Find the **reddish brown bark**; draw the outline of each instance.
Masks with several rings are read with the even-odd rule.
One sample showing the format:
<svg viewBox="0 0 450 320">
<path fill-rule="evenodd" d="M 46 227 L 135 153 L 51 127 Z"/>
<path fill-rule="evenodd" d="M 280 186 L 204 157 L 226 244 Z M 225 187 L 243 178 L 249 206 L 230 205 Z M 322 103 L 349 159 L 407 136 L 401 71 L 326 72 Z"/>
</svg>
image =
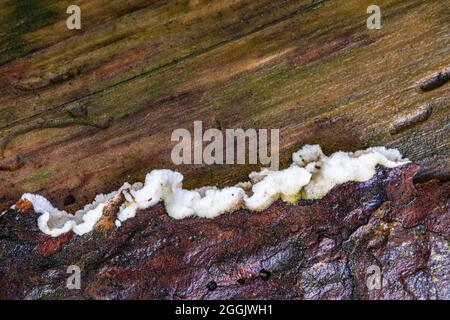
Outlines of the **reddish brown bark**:
<svg viewBox="0 0 450 320">
<path fill-rule="evenodd" d="M 155 299 L 269 299 L 385 299 L 389 298 L 406 299 L 450 299 L 449 280 L 450 265 L 449 236 L 450 215 L 448 203 L 450 184 L 435 181 L 414 185 L 412 178 L 419 168 L 412 163 L 392 170 L 379 169 L 376 176 L 366 183 L 350 182 L 335 188 L 321 201 L 301 201 L 295 205 L 277 202 L 261 213 L 253 213 L 243 210 L 211 220 L 194 218 L 179 221 L 169 218 L 161 204 L 139 213 L 136 218 L 126 221 L 120 229 L 96 227 L 94 231 L 82 237 L 70 235 L 52 239 L 38 231 L 34 212 L 23 214 L 10 210 L 0 218 L 0 298 L 14 298 Z M 82 269 L 81 290 L 66 289 L 67 269 L 68 265 L 77 265 Z M 380 267 L 383 281 L 382 289 L 369 290 L 366 284 L 369 267 Z M 115 219 L 109 211 L 105 219 Z"/>
</svg>

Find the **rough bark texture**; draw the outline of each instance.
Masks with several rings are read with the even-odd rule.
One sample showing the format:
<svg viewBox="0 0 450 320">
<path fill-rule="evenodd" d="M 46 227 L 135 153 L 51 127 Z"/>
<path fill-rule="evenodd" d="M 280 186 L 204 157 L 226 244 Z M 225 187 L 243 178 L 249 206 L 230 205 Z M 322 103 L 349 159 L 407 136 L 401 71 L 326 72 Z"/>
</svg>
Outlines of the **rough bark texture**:
<svg viewBox="0 0 450 320">
<path fill-rule="evenodd" d="M 417 165 L 410 164 L 391 170 L 379 169 L 376 176 L 368 182 L 360 183 L 350 182 L 335 188 L 322 200 L 286 204 L 278 201 L 262 213 L 251 213 L 243 210 L 211 220 L 194 218 L 179 221 L 168 218 L 162 205 L 139 212 L 136 218 L 126 221 L 119 230 L 112 226 L 115 217 L 112 212 L 106 212 L 94 231 L 82 237 L 71 234 L 51 238 L 39 232 L 36 226 L 36 215 L 26 203 L 19 203 L 16 211 L 10 210 L 0 218 L 0 298 L 31 299 L 79 298 L 84 299 L 359 299 L 450 299 L 450 212 L 449 202 L 450 184 L 433 181 L 414 185 L 412 178 L 418 169 Z M 67 269 L 68 265 L 78 265 L 81 269 L 81 290 L 66 289 Z M 370 267 L 380 267 L 382 279 L 382 288 L 369 290 L 366 284 Z"/>
<path fill-rule="evenodd" d="M 73 31 L 65 28 L 66 10 L 72 1 L 34 0 L 23 1 L 7 0 L 0 3 L 0 167 L 0 210 L 6 209 L 24 192 L 40 192 L 61 208 L 66 197 L 76 200 L 67 210 L 73 210 L 92 200 L 95 194 L 115 190 L 125 181 L 142 181 L 146 172 L 154 168 L 175 168 L 170 158 L 172 130 L 179 128 L 192 129 L 194 120 L 202 120 L 205 128 L 281 128 L 281 165 L 288 164 L 290 153 L 306 143 L 320 143 L 326 152 L 341 150 L 349 151 L 376 145 L 396 146 L 406 156 L 422 165 L 421 179 L 449 177 L 449 107 L 450 87 L 444 76 L 435 81 L 433 77 L 450 66 L 450 13 L 448 0 L 376 0 L 382 11 L 382 30 L 370 30 L 366 28 L 367 6 L 374 4 L 372 0 L 254 0 L 126 1 L 88 0 L 76 1 L 82 11 L 82 29 Z M 186 176 L 186 188 L 213 184 L 230 185 L 243 180 L 256 166 L 199 166 L 176 167 Z"/>
</svg>

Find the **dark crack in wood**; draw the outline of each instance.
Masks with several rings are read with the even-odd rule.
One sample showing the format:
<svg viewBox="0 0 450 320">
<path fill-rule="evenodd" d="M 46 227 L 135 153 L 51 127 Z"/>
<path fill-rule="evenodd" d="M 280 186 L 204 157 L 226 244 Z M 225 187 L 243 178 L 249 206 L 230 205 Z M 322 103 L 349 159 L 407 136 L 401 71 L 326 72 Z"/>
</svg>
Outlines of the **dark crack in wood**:
<svg viewBox="0 0 450 320">
<path fill-rule="evenodd" d="M 420 89 L 425 92 L 430 91 L 439 87 L 443 85 L 450 80 L 450 67 L 429 78 L 423 81 L 419 84 Z"/>
</svg>

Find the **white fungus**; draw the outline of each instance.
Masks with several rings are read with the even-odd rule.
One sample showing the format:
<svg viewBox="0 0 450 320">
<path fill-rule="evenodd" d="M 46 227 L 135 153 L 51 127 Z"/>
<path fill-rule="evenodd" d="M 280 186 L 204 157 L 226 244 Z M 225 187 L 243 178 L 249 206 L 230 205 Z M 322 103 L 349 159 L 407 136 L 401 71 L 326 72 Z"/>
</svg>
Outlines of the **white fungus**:
<svg viewBox="0 0 450 320">
<path fill-rule="evenodd" d="M 164 201 L 168 213 L 172 218 L 179 219 L 194 216 L 209 218 L 215 217 L 234 208 L 238 209 L 245 195 L 244 189 L 237 187 L 230 187 L 222 189 L 218 189 L 215 187 L 206 187 L 196 190 L 188 190 L 182 189 L 182 183 L 183 177 L 180 173 L 169 170 L 152 170 L 146 177 L 144 186 L 139 190 L 125 193 L 126 202 L 121 207 L 118 216 L 118 224 L 126 220 L 135 216 L 137 209 L 145 209 L 156 204 L 160 201 Z"/>
<path fill-rule="evenodd" d="M 249 175 L 250 181 L 240 183 L 235 186 L 221 189 L 214 187 L 205 187 L 193 190 L 182 189 L 183 176 L 178 172 L 167 170 L 154 170 L 146 175 L 145 182 L 132 185 L 126 183 L 118 190 L 105 195 L 97 195 L 94 201 L 72 215 L 66 212 L 54 208 L 48 200 L 42 196 L 26 193 L 21 197 L 32 203 L 35 212 L 41 214 L 38 218 L 38 226 L 41 231 L 53 237 L 59 236 L 71 230 L 78 235 L 90 232 L 101 218 L 105 207 L 109 204 L 122 200 L 115 223 L 118 228 L 125 221 L 134 217 L 139 209 L 145 209 L 163 201 L 168 215 L 176 220 L 190 217 L 213 218 L 227 212 L 232 212 L 242 208 L 257 211 L 263 210 L 280 198 L 284 201 L 295 202 L 301 196 L 306 199 L 319 199 L 326 195 L 334 186 L 350 181 L 366 181 L 373 177 L 377 164 L 390 168 L 407 163 L 409 160 L 403 159 L 398 150 L 375 147 L 355 152 L 337 152 L 327 157 L 322 151 L 319 145 L 306 145 L 292 155 L 293 164 L 284 170 L 274 171 L 265 168 L 258 172 L 253 172 Z"/>
<path fill-rule="evenodd" d="M 52 205 L 44 196 L 27 193 L 23 194 L 21 199 L 30 201 L 33 205 L 34 212 L 42 214 L 38 218 L 38 226 L 41 231 L 53 237 L 56 237 L 73 230 L 75 234 L 81 235 L 90 232 L 102 216 L 104 207 L 124 190 L 134 188 L 130 184 L 126 183 L 118 190 L 107 194 L 101 194 L 97 195 L 93 202 L 86 205 L 83 209 L 79 210 L 72 215 L 63 210 L 59 210 Z"/>
<path fill-rule="evenodd" d="M 251 197 L 246 197 L 245 202 L 246 208 L 255 211 L 260 211 L 265 209 L 276 200 L 280 198 L 284 201 L 288 201 L 293 202 L 297 199 L 302 188 L 303 187 L 308 184 L 311 178 L 311 173 L 305 169 L 294 165 L 286 169 L 279 171 L 266 172 L 265 177 L 260 181 L 254 184 L 252 188 L 253 193 Z"/>
<path fill-rule="evenodd" d="M 403 160 L 398 150 L 388 149 L 381 147 L 371 148 L 353 153 L 349 153 L 340 151 L 335 153 L 328 157 L 322 153 L 320 146 L 317 145 L 312 148 L 308 145 L 304 153 L 300 151 L 293 155 L 293 161 L 302 161 L 306 169 L 312 173 L 311 181 L 304 187 L 304 197 L 307 199 L 319 199 L 326 195 L 334 186 L 350 181 L 356 181 L 360 182 L 368 180 L 374 176 L 377 165 L 382 165 L 386 167 L 391 168 L 408 162 L 408 160 Z"/>
</svg>

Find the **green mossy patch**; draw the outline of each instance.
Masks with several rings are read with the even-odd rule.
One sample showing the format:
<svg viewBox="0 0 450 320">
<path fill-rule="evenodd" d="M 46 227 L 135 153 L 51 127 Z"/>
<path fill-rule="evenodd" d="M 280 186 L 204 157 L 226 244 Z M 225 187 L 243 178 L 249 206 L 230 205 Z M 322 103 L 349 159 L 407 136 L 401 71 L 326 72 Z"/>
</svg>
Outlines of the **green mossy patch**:
<svg viewBox="0 0 450 320">
<path fill-rule="evenodd" d="M 27 33 L 32 32 L 38 29 L 56 22 L 61 16 L 65 12 L 59 13 L 50 8 L 51 1 L 25 0 L 16 0 L 12 2 L 11 0 L 13 8 L 6 16 L 3 21 L 2 36 L 5 40 L 1 41 L 4 43 L 0 48 L 0 65 L 23 54 L 29 50 L 29 43 L 22 38 Z M 4 7 L 2 10 L 8 11 Z"/>
</svg>

